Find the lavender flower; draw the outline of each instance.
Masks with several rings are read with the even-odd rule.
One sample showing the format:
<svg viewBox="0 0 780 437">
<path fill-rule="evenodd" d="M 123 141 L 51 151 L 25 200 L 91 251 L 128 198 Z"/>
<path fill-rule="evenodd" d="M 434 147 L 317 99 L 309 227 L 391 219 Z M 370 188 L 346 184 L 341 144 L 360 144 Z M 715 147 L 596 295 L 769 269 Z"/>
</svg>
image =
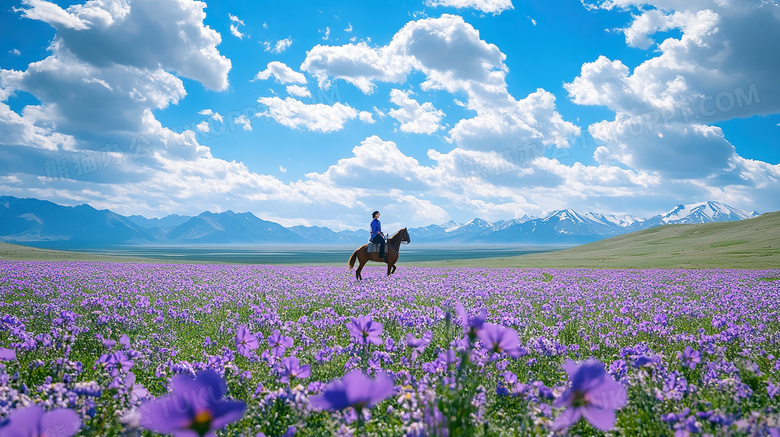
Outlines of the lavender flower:
<svg viewBox="0 0 780 437">
<path fill-rule="evenodd" d="M 350 335 L 360 344 L 371 344 L 378 345 L 382 344 L 381 336 L 383 329 L 383 325 L 380 323 L 372 320 L 371 316 L 362 316 L 362 315 L 357 318 L 351 318 L 347 325 Z"/>
<path fill-rule="evenodd" d="M 478 331 L 478 336 L 484 347 L 495 353 L 506 352 L 511 358 L 518 358 L 522 355 L 519 349 L 520 341 L 516 331 L 510 328 L 494 324 L 487 323 L 482 325 L 482 329 Z"/>
<path fill-rule="evenodd" d="M 360 417 L 361 410 L 384 400 L 395 392 L 393 378 L 382 372 L 378 372 L 376 379 L 371 379 L 358 370 L 352 370 L 342 378 L 329 383 L 322 395 L 310 397 L 310 401 L 313 406 L 323 409 L 336 411 L 351 407 L 355 409 Z"/>
<path fill-rule="evenodd" d="M 407 346 L 413 349 L 411 356 L 412 361 L 416 360 L 417 357 L 424 352 L 425 348 L 429 345 L 432 339 L 432 333 L 429 329 L 420 339 L 415 338 L 411 333 L 407 333 L 406 340 Z"/>
<path fill-rule="evenodd" d="M 293 379 L 303 379 L 309 377 L 311 373 L 311 367 L 307 364 L 301 366 L 298 357 L 287 357 L 282 360 L 282 376 L 280 380 L 283 383 L 289 383 Z"/>
<path fill-rule="evenodd" d="M 16 352 L 15 350 L 2 347 L 0 347 L 0 361 L 12 361 L 16 359 Z"/>
<path fill-rule="evenodd" d="M 469 319 L 468 315 L 462 304 L 458 301 L 455 308 L 461 322 L 465 335 L 473 341 L 476 337 L 479 330 L 482 326 L 487 317 L 487 311 L 485 308 L 481 309 L 480 314 L 476 317 L 472 319 Z"/>
<path fill-rule="evenodd" d="M 294 343 L 292 338 L 281 335 L 280 331 L 278 329 L 273 331 L 272 335 L 268 337 L 268 343 L 272 350 L 272 355 L 276 357 L 280 357 L 284 355 L 286 349 L 292 347 Z"/>
<path fill-rule="evenodd" d="M 584 416 L 587 421 L 599 430 L 606 431 L 612 428 L 616 424 L 615 410 L 621 408 L 627 404 L 627 393 L 625 388 L 606 374 L 603 363 L 598 360 L 591 358 L 579 366 L 571 360 L 567 359 L 564 367 L 572 384 L 561 396 L 554 401 L 554 407 L 567 407 L 553 423 L 553 430 L 562 430 L 571 426 Z"/>
<path fill-rule="evenodd" d="M 69 437 L 75 435 L 81 427 L 81 421 L 78 415 L 75 411 L 64 408 L 46 411 L 39 405 L 34 405 L 23 409 L 18 409 L 11 411 L 8 420 L 4 425 L 0 425 L 0 437 L 47 437 L 51 436 L 64 437 Z"/>
<path fill-rule="evenodd" d="M 257 349 L 259 346 L 259 341 L 257 337 L 250 332 L 246 326 L 241 326 L 238 330 L 236 337 L 236 344 L 237 352 L 241 355 L 245 357 L 249 357 L 250 351 Z"/>
<path fill-rule="evenodd" d="M 683 366 L 687 367 L 692 370 L 696 367 L 696 366 L 701 360 L 701 354 L 699 351 L 693 350 L 691 346 L 687 346 L 682 353 L 678 352 L 678 358 L 683 362 Z"/>
<path fill-rule="evenodd" d="M 214 370 L 206 370 L 193 379 L 186 375 L 177 375 L 172 382 L 172 393 L 145 402 L 138 408 L 141 415 L 140 424 L 145 429 L 164 434 L 172 434 L 176 437 L 207 436 L 215 435 L 213 431 L 241 418 L 245 407 L 244 402 L 236 401 L 231 401 L 224 399 L 226 392 L 226 383 Z"/>
</svg>

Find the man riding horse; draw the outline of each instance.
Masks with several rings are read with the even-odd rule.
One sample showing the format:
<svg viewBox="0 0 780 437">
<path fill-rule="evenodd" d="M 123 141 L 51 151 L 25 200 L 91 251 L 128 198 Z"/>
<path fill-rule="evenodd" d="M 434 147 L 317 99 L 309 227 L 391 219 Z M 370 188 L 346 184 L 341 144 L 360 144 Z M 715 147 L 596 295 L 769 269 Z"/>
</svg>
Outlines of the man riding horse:
<svg viewBox="0 0 780 437">
<path fill-rule="evenodd" d="M 371 234 L 370 235 L 370 241 L 375 244 L 378 244 L 380 247 L 379 251 L 380 257 L 384 262 L 385 259 L 385 252 L 384 248 L 385 244 L 385 240 L 384 235 L 381 230 L 381 223 L 379 220 L 380 212 L 375 210 L 372 214 L 373 219 L 370 225 Z"/>
<path fill-rule="evenodd" d="M 396 264 L 400 255 L 400 245 L 406 243 L 410 243 L 411 240 L 408 233 L 407 228 L 403 228 L 388 238 L 387 242 L 388 248 L 387 254 L 385 254 L 385 237 L 382 231 L 379 219 L 380 214 L 378 210 L 372 213 L 371 232 L 369 242 L 379 245 L 379 253 L 372 252 L 368 253 L 368 243 L 363 245 L 354 251 L 349 259 L 348 264 L 350 269 L 354 268 L 356 262 L 360 262 L 355 274 L 357 279 L 362 279 L 361 272 L 364 266 L 368 261 L 381 262 L 387 264 L 387 275 L 394 273 L 396 269 Z"/>
</svg>

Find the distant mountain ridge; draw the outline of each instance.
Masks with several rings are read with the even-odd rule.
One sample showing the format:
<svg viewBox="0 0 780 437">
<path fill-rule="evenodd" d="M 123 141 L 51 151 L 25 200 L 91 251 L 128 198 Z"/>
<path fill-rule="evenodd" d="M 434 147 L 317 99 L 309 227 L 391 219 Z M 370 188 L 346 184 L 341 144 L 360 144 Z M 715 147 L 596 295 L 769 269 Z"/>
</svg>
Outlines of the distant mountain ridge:
<svg viewBox="0 0 780 437">
<path fill-rule="evenodd" d="M 160 219 L 150 219 L 137 215 L 126 217 L 107 210 L 97 210 L 88 205 L 70 207 L 36 199 L 22 199 L 9 196 L 0 196 L 0 241 L 43 247 L 64 248 L 106 247 L 119 245 L 166 244 L 308 243 L 312 244 L 329 243 L 362 244 L 368 240 L 368 231 L 334 231 L 326 227 L 306 226 L 295 226 L 288 228 L 274 222 L 263 220 L 248 212 L 238 213 L 227 211 L 220 213 L 204 212 L 196 216 L 171 215 Z M 758 216 L 758 212 L 747 212 L 718 202 L 710 201 L 686 205 L 678 205 L 667 212 L 645 219 L 627 214 L 614 215 L 589 212 L 584 213 L 571 209 L 558 210 L 542 218 L 527 217 L 490 222 L 478 217 L 462 225 L 451 221 L 443 224 L 409 229 L 410 236 L 414 242 L 469 243 L 553 244 L 583 244 L 635 231 L 668 224 L 703 223 L 741 220 Z"/>
</svg>

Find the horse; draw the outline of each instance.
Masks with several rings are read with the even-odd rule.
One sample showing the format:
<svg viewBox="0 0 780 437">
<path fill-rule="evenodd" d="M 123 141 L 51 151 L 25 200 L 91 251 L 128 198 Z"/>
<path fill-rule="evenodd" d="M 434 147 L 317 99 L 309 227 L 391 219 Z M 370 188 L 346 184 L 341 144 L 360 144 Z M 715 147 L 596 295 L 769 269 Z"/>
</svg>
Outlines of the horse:
<svg viewBox="0 0 780 437">
<path fill-rule="evenodd" d="M 410 238 L 406 228 L 403 228 L 388 239 L 388 250 L 384 262 L 381 258 L 379 252 L 375 252 L 369 253 L 367 249 L 368 244 L 365 244 L 354 251 L 349 260 L 349 267 L 351 271 L 354 267 L 356 259 L 359 261 L 359 266 L 356 271 L 356 279 L 362 280 L 361 272 L 364 266 L 368 261 L 383 262 L 387 263 L 387 274 L 388 276 L 395 272 L 396 268 L 395 264 L 400 256 L 400 247 L 401 243 L 410 243 Z"/>
</svg>

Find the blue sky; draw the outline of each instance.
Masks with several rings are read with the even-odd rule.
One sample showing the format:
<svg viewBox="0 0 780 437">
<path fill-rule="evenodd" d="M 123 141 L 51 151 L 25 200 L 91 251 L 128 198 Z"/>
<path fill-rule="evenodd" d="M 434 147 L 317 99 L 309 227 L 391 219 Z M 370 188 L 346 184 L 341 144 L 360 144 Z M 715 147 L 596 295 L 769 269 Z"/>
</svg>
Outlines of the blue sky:
<svg viewBox="0 0 780 437">
<path fill-rule="evenodd" d="M 425 0 L 410 2 L 197 2 L 162 0 L 94 0 L 85 2 L 5 1 L 0 12 L 0 194 L 34 197 L 69 205 L 84 203 L 122 213 L 152 217 L 226 210 L 247 211 L 285 225 L 325 225 L 334 229 L 363 228 L 377 208 L 389 228 L 467 221 L 475 217 L 494 220 L 543 215 L 561 208 L 650 216 L 682 203 L 716 200 L 744 209 L 762 212 L 780 210 L 780 8 L 776 2 L 656 1 L 611 0 L 602 2 L 527 2 L 504 0 Z"/>
</svg>

